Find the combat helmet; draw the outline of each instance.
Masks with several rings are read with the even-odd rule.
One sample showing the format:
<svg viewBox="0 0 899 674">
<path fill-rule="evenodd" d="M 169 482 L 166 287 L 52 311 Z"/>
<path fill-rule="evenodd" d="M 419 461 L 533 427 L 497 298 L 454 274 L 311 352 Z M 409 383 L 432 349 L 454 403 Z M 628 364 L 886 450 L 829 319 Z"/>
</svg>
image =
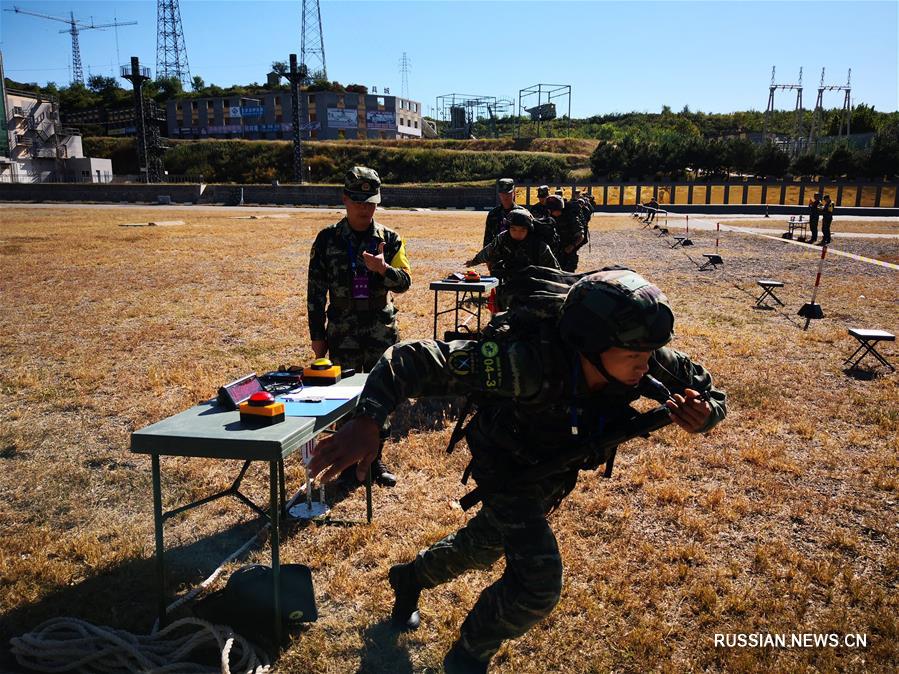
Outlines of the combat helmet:
<svg viewBox="0 0 899 674">
<path fill-rule="evenodd" d="M 526 227 L 530 233 L 534 231 L 533 215 L 528 211 L 520 207 L 516 207 L 509 213 L 508 220 L 508 225 L 513 226 Z"/>
<path fill-rule="evenodd" d="M 563 341 L 595 363 L 600 353 L 612 347 L 616 347 L 638 351 L 651 351 L 668 344 L 673 334 L 674 316 L 668 301 L 660 289 L 632 270 L 621 267 L 613 267 L 586 275 L 572 286 L 561 308 L 558 326 Z"/>
<path fill-rule="evenodd" d="M 549 211 L 558 210 L 562 211 L 565 207 L 565 202 L 564 198 L 560 196 L 552 195 L 547 198 L 544 205 Z"/>
</svg>

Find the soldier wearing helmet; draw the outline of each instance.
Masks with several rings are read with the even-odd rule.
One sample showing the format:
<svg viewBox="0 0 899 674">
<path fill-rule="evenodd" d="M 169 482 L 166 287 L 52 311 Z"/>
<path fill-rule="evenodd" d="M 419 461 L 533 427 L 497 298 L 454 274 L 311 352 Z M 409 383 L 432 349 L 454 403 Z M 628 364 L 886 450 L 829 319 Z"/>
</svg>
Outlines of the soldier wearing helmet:
<svg viewBox="0 0 899 674">
<path fill-rule="evenodd" d="M 530 266 L 538 266 L 559 269 L 559 265 L 549 247 L 535 232 L 534 220 L 530 212 L 522 208 L 516 208 L 509 214 L 508 229 L 497 236 L 492 242 L 488 244 L 471 259 L 465 262 L 466 267 L 486 263 L 491 273 L 501 279 L 510 274 L 518 272 Z"/>
<path fill-rule="evenodd" d="M 482 491 L 480 511 L 461 529 L 418 553 L 413 561 L 391 567 L 387 576 L 396 596 L 392 614 L 395 625 L 413 630 L 420 624 L 418 601 L 421 591 L 449 581 L 470 569 L 486 569 L 505 556 L 505 573 L 483 592 L 460 628 L 460 635 L 443 662 L 447 672 L 486 672 L 491 658 L 503 641 L 519 637 L 553 611 L 562 591 L 562 565 L 559 550 L 546 516 L 573 490 L 580 468 L 610 464 L 610 456 L 594 448 L 607 429 L 633 412 L 629 405 L 655 385 L 653 398 L 666 403 L 673 421 L 691 433 L 706 432 L 726 416 L 726 399 L 703 367 L 667 345 L 673 335 L 674 316 L 666 296 L 633 270 L 615 267 L 579 276 L 535 268 L 502 287 L 512 290 L 523 276 L 534 284 L 523 301 L 531 319 L 513 309 L 495 317 L 485 340 L 444 342 L 425 340 L 399 343 L 386 352 L 368 378 L 352 421 L 318 445 L 308 470 L 329 480 L 354 463 L 361 475 L 378 454 L 378 428 L 399 402 L 412 396 L 476 395 L 477 410 L 464 431 L 472 458 L 467 471 Z M 525 469 L 551 463 L 559 454 L 573 452 L 578 464 L 528 480 Z M 552 290 L 570 284 L 567 294 Z"/>
</svg>

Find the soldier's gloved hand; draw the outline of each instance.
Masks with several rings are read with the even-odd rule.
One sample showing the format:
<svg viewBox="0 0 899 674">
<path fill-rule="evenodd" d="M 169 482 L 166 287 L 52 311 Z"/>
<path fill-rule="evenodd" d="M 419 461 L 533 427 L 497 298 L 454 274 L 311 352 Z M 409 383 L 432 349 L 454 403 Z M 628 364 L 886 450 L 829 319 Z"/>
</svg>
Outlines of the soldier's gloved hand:
<svg viewBox="0 0 899 674">
<path fill-rule="evenodd" d="M 323 358 L 327 353 L 328 349 L 327 340 L 311 340 L 311 346 L 315 356 L 315 358 Z"/>
<path fill-rule="evenodd" d="M 388 266 L 384 258 L 385 242 L 382 241 L 379 245 L 377 255 L 373 255 L 367 252 L 363 252 L 363 261 L 368 270 L 381 275 L 384 275 Z"/>
<path fill-rule="evenodd" d="M 360 482 L 364 482 L 370 466 L 377 456 L 380 444 L 380 426 L 371 418 L 359 417 L 347 423 L 336 433 L 321 440 L 314 449 L 312 458 L 307 469 L 312 476 L 319 475 L 322 482 L 329 482 L 336 478 L 348 467 L 357 465 L 356 474 Z"/>
<path fill-rule="evenodd" d="M 695 433 L 705 426 L 711 413 L 711 407 L 707 401 L 701 398 L 698 391 L 691 389 L 685 389 L 684 395 L 674 394 L 666 404 L 675 423 L 689 432 Z"/>
</svg>

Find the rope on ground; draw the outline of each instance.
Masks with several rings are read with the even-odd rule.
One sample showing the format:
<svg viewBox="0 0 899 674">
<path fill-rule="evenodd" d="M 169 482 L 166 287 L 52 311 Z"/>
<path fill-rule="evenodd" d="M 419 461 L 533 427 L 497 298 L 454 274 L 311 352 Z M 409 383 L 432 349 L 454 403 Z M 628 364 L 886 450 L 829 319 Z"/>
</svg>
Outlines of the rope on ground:
<svg viewBox="0 0 899 674">
<path fill-rule="evenodd" d="M 180 619 L 160 631 L 146 635 L 137 635 L 73 618 L 55 618 L 43 623 L 30 632 L 10 640 L 11 651 L 20 665 L 39 672 L 55 672 L 108 673 L 128 671 L 138 671 L 148 674 L 195 674 L 216 672 L 230 673 L 265 674 L 270 671 L 270 665 L 264 653 L 260 655 L 248 641 L 225 626 L 218 626 L 196 618 Z M 214 646 L 221 652 L 220 669 L 214 668 L 186 660 L 193 652 Z"/>
<path fill-rule="evenodd" d="M 160 631 L 158 617 L 149 635 L 138 635 L 74 618 L 56 618 L 43 623 L 30 632 L 10 640 L 11 652 L 22 666 L 41 672 L 82 672 L 86 674 L 137 671 L 147 674 L 187 674 L 219 672 L 226 674 L 239 672 L 247 674 L 265 674 L 271 669 L 264 651 L 259 651 L 248 641 L 227 626 L 217 625 L 195 618 L 180 619 Z M 243 545 L 226 558 L 205 580 L 166 608 L 166 614 L 191 600 L 215 581 L 228 563 L 242 554 L 271 526 L 267 523 Z M 186 660 L 194 651 L 211 648 L 214 642 L 221 654 L 219 669 Z M 239 659 L 231 666 L 232 650 Z M 179 631 L 185 633 L 169 637 Z"/>
</svg>

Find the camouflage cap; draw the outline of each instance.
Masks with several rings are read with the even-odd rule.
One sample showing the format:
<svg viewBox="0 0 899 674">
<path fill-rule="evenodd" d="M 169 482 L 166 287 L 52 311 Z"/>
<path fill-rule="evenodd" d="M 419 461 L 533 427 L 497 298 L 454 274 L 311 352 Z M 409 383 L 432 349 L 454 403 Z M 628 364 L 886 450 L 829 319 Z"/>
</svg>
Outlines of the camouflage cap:
<svg viewBox="0 0 899 674">
<path fill-rule="evenodd" d="M 380 193 L 380 188 L 381 182 L 378 173 L 373 169 L 360 166 L 355 166 L 345 174 L 345 179 L 344 194 L 353 201 L 378 204 L 381 200 Z"/>
<path fill-rule="evenodd" d="M 559 323 L 560 334 L 567 343 L 582 353 L 599 353 L 613 347 L 642 351 L 650 351 L 664 346 L 673 336 L 674 316 L 667 299 L 660 289 L 629 268 L 615 267 L 586 275 L 571 287 L 562 308 Z"/>
<path fill-rule="evenodd" d="M 537 193 L 538 197 L 545 197 L 549 196 L 549 191 L 550 189 L 548 185 L 542 185 L 537 188 Z"/>
<path fill-rule="evenodd" d="M 503 178 L 498 181 L 497 187 L 498 193 L 509 193 L 513 192 L 514 188 L 514 180 L 510 178 Z"/>
</svg>

